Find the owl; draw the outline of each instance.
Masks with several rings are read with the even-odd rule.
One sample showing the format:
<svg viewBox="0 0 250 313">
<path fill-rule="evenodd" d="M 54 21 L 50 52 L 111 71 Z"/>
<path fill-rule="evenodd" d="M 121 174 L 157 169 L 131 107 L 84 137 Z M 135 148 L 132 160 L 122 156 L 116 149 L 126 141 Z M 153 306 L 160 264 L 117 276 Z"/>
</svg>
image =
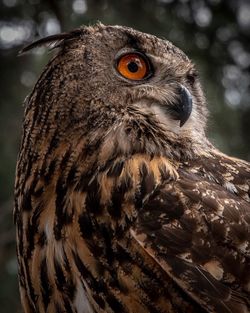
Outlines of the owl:
<svg viewBox="0 0 250 313">
<path fill-rule="evenodd" d="M 23 124 L 23 134 L 16 172 L 14 217 L 17 231 L 17 250 L 21 301 L 25 313 L 216 313 L 250 313 L 250 163 L 226 155 L 217 150 L 206 137 L 207 108 L 197 71 L 191 60 L 169 41 L 122 26 L 107 26 L 98 24 L 41 39 L 23 49 L 23 53 L 40 45 L 52 45 L 56 53 L 43 72 L 25 102 L 25 114 Z"/>
</svg>

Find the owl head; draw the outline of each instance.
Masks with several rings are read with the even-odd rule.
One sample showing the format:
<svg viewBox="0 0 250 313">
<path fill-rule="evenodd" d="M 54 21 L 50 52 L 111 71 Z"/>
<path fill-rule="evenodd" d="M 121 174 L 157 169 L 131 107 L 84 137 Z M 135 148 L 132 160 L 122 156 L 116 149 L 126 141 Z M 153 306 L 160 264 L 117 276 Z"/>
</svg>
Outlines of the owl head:
<svg viewBox="0 0 250 313">
<path fill-rule="evenodd" d="M 107 26 L 99 24 L 93 26 L 80 28 L 67 33 L 60 34 L 41 39 L 23 49 L 22 53 L 40 45 L 50 44 L 59 50 L 47 66 L 38 81 L 29 99 L 26 109 L 26 122 L 34 121 L 35 129 L 40 129 L 40 137 L 49 138 L 50 131 L 56 127 L 58 131 L 58 140 L 73 140 L 84 137 L 88 138 L 89 145 L 93 144 L 101 146 L 101 154 L 107 156 L 116 153 L 128 153 L 140 152 L 173 154 L 180 155 L 178 146 L 189 143 L 192 147 L 204 141 L 204 132 L 207 113 L 205 101 L 196 69 L 191 61 L 183 52 L 168 41 L 122 26 Z M 184 151 L 189 151 L 186 146 Z"/>
</svg>

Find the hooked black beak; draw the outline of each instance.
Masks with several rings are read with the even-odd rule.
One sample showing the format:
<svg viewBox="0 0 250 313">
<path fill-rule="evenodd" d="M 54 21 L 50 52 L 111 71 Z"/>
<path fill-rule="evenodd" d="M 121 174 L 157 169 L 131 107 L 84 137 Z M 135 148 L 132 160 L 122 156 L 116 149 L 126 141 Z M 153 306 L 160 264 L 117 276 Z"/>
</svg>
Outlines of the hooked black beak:
<svg viewBox="0 0 250 313">
<path fill-rule="evenodd" d="M 190 115 L 192 111 L 192 96 L 188 89 L 182 85 L 180 85 L 179 90 L 179 95 L 180 95 L 177 103 L 175 103 L 173 108 L 172 109 L 174 114 L 174 119 L 179 120 L 180 120 L 180 127 L 182 127 L 186 122 L 190 116 Z"/>
</svg>

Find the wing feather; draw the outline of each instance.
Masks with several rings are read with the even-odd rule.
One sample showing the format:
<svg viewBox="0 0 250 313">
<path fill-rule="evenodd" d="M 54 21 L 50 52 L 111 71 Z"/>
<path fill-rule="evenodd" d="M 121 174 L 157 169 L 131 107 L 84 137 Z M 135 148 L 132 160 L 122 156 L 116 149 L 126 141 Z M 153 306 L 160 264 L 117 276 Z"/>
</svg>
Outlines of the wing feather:
<svg viewBox="0 0 250 313">
<path fill-rule="evenodd" d="M 250 204 L 240 197 L 231 193 L 217 183 L 204 179 L 193 173 L 181 171 L 179 180 L 160 187 L 149 197 L 139 214 L 136 226 L 131 231 L 132 236 L 176 283 L 188 294 L 204 308 L 209 312 L 234 313 L 250 312 L 250 304 L 249 300 L 250 292 L 250 226 L 249 222 Z"/>
</svg>

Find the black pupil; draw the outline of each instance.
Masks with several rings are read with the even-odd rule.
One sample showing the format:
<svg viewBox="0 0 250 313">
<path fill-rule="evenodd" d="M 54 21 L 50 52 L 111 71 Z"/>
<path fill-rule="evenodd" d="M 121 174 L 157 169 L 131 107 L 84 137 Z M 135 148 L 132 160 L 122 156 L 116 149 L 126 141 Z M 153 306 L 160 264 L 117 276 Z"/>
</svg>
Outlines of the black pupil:
<svg viewBox="0 0 250 313">
<path fill-rule="evenodd" d="M 139 68 L 136 62 L 135 61 L 131 61 L 127 66 L 129 71 L 133 73 L 137 72 Z"/>
</svg>

